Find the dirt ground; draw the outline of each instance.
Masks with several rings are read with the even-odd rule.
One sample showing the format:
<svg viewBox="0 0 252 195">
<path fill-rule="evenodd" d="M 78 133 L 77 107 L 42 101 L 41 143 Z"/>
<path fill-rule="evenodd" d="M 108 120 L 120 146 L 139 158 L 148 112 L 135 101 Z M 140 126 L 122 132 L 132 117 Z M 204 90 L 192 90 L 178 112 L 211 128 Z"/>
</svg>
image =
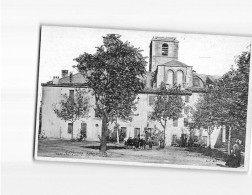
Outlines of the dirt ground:
<svg viewBox="0 0 252 195">
<path fill-rule="evenodd" d="M 99 142 L 85 142 L 87 141 L 79 142 L 73 142 L 66 140 L 39 140 L 38 147 L 38 156 L 48 157 L 67 158 L 93 159 L 107 160 L 120 161 L 139 162 L 146 163 L 160 163 L 171 164 L 186 165 L 209 166 L 224 166 L 225 162 L 221 159 L 205 156 L 200 153 L 189 151 L 185 148 L 173 147 L 166 147 L 165 149 L 159 150 L 157 147 L 153 147 L 152 150 L 148 149 L 145 150 L 141 149 L 136 150 L 131 148 L 125 149 L 121 149 L 124 147 L 123 144 L 118 145 L 114 144 L 108 144 L 112 149 L 107 150 L 108 157 L 101 156 L 98 149 L 99 145 Z M 94 150 L 94 146 L 96 147 Z"/>
</svg>

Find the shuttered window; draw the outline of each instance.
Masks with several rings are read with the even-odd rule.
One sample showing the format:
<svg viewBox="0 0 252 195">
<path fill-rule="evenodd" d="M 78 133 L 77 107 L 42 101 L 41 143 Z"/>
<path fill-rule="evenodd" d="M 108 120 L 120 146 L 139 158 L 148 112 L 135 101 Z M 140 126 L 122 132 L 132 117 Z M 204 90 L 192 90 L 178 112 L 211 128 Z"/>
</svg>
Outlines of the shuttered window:
<svg viewBox="0 0 252 195">
<path fill-rule="evenodd" d="M 189 103 L 190 96 L 186 95 L 185 98 L 185 102 L 188 103 Z"/>
<path fill-rule="evenodd" d="M 188 118 L 184 118 L 184 126 L 187 126 L 188 124 Z"/>
<path fill-rule="evenodd" d="M 150 106 L 154 105 L 155 100 L 155 96 L 153 95 L 149 95 L 149 104 Z"/>
<path fill-rule="evenodd" d="M 73 130 L 73 123 L 68 123 L 68 133 L 71 134 Z"/>
<path fill-rule="evenodd" d="M 178 127 L 178 121 L 179 120 L 175 119 L 173 121 L 173 127 Z"/>
<path fill-rule="evenodd" d="M 187 107 L 184 108 L 184 113 L 187 114 L 189 113 L 189 108 Z"/>
<path fill-rule="evenodd" d="M 74 90 L 69 90 L 69 98 L 74 99 Z"/>
</svg>

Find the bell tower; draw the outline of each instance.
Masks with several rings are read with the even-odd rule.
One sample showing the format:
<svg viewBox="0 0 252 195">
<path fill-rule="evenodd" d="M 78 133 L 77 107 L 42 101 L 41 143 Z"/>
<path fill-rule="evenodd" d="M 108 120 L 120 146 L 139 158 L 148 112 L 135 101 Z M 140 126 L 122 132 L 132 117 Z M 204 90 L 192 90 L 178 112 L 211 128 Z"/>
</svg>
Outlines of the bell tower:
<svg viewBox="0 0 252 195">
<path fill-rule="evenodd" d="M 171 37 L 153 37 L 150 44 L 150 53 L 149 70 L 150 72 L 154 72 L 156 69 L 157 65 L 161 65 L 168 62 L 172 60 L 177 60 L 178 58 L 178 47 L 179 41 L 175 39 L 177 38 Z"/>
</svg>

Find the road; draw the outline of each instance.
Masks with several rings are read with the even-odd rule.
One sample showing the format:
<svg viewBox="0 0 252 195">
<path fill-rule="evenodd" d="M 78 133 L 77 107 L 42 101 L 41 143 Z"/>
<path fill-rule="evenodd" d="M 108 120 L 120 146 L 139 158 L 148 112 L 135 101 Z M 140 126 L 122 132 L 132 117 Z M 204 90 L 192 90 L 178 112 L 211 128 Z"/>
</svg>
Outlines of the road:
<svg viewBox="0 0 252 195">
<path fill-rule="evenodd" d="M 101 156 L 98 149 L 91 148 L 94 146 L 98 148 L 99 144 L 98 142 L 74 142 L 63 140 L 39 140 L 38 151 L 38 156 L 50 157 L 67 158 L 73 158 L 105 160 L 122 161 L 136 162 L 151 163 L 161 163 L 170 164 L 185 165 L 208 166 L 224 166 L 225 162 L 220 159 L 216 159 L 208 156 L 204 156 L 203 154 L 186 150 L 186 148 L 172 147 L 167 147 L 161 150 L 154 146 L 152 150 L 148 149 L 144 150 L 126 149 L 110 149 L 107 151 L 108 157 Z M 108 144 L 111 146 L 115 147 L 115 144 Z M 124 145 L 120 145 L 117 147 L 121 147 Z"/>
</svg>

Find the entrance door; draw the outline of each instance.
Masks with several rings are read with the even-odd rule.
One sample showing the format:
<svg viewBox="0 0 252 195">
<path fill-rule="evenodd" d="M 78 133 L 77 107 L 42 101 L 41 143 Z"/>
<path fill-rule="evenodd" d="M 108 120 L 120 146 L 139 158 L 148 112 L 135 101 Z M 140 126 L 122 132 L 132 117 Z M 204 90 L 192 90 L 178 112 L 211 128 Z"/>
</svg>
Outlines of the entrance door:
<svg viewBox="0 0 252 195">
<path fill-rule="evenodd" d="M 119 141 L 123 141 L 124 139 L 127 135 L 127 128 L 125 127 L 121 127 L 120 133 L 119 136 Z"/>
<path fill-rule="evenodd" d="M 140 128 L 135 128 L 134 131 L 134 138 L 135 138 L 139 137 L 137 136 L 140 135 Z"/>
<path fill-rule="evenodd" d="M 172 135 L 172 145 L 176 145 L 177 141 L 177 135 Z"/>
<path fill-rule="evenodd" d="M 82 135 L 84 139 L 85 138 L 87 137 L 87 123 L 81 123 L 81 137 Z"/>
<path fill-rule="evenodd" d="M 202 136 L 203 141 L 204 145 L 207 145 L 207 136 Z"/>
<path fill-rule="evenodd" d="M 73 123 L 68 123 L 68 133 L 71 134 L 72 134 L 73 128 Z"/>
</svg>

